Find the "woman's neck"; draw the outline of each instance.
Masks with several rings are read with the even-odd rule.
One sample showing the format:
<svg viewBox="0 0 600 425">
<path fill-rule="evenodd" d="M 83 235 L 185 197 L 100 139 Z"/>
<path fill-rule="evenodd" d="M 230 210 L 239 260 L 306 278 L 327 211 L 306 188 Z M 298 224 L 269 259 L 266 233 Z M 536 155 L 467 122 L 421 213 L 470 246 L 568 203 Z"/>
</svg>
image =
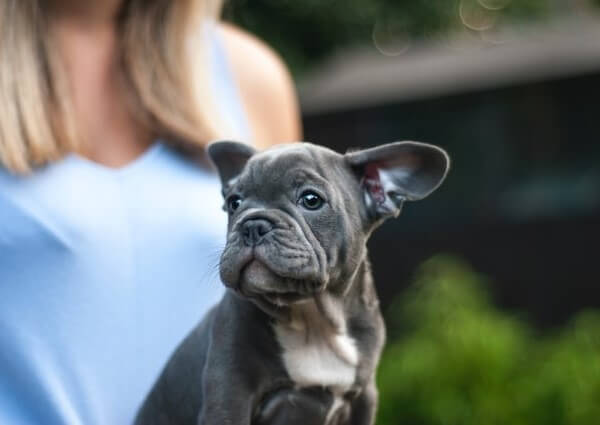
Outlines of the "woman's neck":
<svg viewBox="0 0 600 425">
<path fill-rule="evenodd" d="M 90 1 L 74 0 L 52 0 L 48 2 L 49 7 L 49 11 L 53 18 L 63 21 L 66 20 L 71 22 L 76 25 L 81 25 L 89 28 L 91 26 L 104 26 L 108 24 L 113 24 L 116 20 L 124 0 L 95 0 Z"/>
<path fill-rule="evenodd" d="M 120 48 L 115 20 L 95 21 L 95 25 L 85 25 L 79 19 L 60 16 L 52 19 L 51 31 L 66 73 L 80 142 L 80 153 L 92 160 L 108 166 L 119 167 L 129 163 L 142 153 L 150 144 L 152 137 L 148 130 L 138 121 L 132 110 L 133 106 L 120 71 Z M 83 3 L 103 3 L 99 1 Z"/>
</svg>

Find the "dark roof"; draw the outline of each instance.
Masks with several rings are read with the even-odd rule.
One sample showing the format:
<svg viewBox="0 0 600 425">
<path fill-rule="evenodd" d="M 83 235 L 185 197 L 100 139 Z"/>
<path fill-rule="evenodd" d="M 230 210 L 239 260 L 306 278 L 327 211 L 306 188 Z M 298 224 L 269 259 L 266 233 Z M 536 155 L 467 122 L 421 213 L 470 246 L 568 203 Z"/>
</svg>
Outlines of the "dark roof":
<svg viewBox="0 0 600 425">
<path fill-rule="evenodd" d="M 447 95 L 490 88 L 558 78 L 600 71 L 600 21 L 591 21 L 584 25 L 577 23 L 556 22 L 551 26 L 520 32 L 514 30 L 494 35 L 495 41 L 488 35 L 486 40 L 457 38 L 437 43 L 414 45 L 398 56 L 387 56 L 373 47 L 361 48 L 340 53 L 300 82 L 300 97 L 303 111 L 308 114 L 364 107 L 394 102 Z"/>
</svg>

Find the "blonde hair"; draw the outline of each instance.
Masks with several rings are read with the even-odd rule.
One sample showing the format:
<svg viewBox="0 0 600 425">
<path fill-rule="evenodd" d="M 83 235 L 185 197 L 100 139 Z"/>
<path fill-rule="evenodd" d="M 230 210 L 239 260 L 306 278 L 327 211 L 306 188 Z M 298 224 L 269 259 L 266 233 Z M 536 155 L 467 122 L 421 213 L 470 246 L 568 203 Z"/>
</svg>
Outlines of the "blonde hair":
<svg viewBox="0 0 600 425">
<path fill-rule="evenodd" d="M 199 39 L 207 34 L 201 27 L 219 14 L 222 0 L 124 0 L 118 23 L 121 46 L 121 70 L 131 94 L 137 117 L 156 135 L 172 141 L 187 149 L 201 148 L 210 140 L 216 137 L 220 123 L 211 111 L 215 110 L 206 60 L 209 56 L 203 50 L 208 44 Z M 43 0 L 0 0 L 0 165 L 14 172 L 25 173 L 36 167 L 57 160 L 67 153 L 79 150 L 76 122 L 74 122 L 68 84 L 50 32 Z"/>
</svg>

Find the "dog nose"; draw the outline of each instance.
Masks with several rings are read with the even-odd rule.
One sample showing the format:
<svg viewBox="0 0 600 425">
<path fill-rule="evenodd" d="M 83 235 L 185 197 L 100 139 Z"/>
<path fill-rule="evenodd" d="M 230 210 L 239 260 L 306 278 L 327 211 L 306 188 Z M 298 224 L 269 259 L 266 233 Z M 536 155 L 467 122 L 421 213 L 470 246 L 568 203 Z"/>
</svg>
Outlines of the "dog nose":
<svg viewBox="0 0 600 425">
<path fill-rule="evenodd" d="M 272 223 L 270 221 L 263 219 L 248 219 L 242 224 L 241 233 L 242 231 L 243 242 L 248 246 L 255 246 L 260 244 L 263 240 L 265 235 L 271 231 L 273 227 Z"/>
</svg>

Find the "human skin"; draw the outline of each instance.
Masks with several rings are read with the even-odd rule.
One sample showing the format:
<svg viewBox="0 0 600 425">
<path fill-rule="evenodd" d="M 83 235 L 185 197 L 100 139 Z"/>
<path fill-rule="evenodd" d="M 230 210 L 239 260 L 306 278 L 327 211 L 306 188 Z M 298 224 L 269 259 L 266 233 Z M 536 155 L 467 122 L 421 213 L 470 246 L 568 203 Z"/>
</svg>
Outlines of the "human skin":
<svg viewBox="0 0 600 425">
<path fill-rule="evenodd" d="M 120 167 L 132 161 L 144 152 L 152 142 L 154 135 L 136 119 L 123 90 L 124 81 L 119 76 L 117 64 L 118 51 L 116 24 L 116 19 L 122 0 L 106 0 L 94 2 L 83 2 L 75 0 L 51 0 L 51 27 L 56 36 L 56 44 L 64 64 L 73 99 L 73 110 L 81 139 L 82 150 L 78 153 L 91 160 L 110 167 Z M 279 58 L 268 46 L 244 31 L 228 24 L 220 24 L 223 36 L 226 53 L 231 63 L 233 76 L 238 86 L 252 135 L 252 141 L 259 149 L 280 142 L 301 140 L 300 119 L 295 91 L 288 71 Z"/>
</svg>

